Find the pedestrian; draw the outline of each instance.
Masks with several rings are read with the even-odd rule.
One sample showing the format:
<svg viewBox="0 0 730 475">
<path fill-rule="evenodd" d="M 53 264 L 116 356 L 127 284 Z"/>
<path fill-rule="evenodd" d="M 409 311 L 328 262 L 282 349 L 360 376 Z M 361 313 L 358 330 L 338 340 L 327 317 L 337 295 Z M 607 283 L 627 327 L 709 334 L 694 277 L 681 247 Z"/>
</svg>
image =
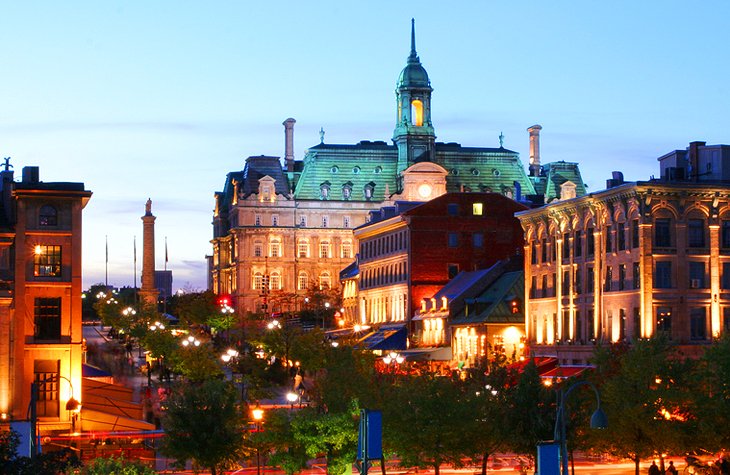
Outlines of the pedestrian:
<svg viewBox="0 0 730 475">
<path fill-rule="evenodd" d="M 648 470 L 648 475 L 660 475 L 660 471 L 658 466 L 657 466 L 655 461 L 652 461 L 652 463 Z"/>
<path fill-rule="evenodd" d="M 674 466 L 673 461 L 669 461 L 669 464 L 666 470 L 667 474 L 672 475 L 677 475 L 678 473 L 678 471 L 676 467 Z"/>
<path fill-rule="evenodd" d="M 720 473 L 723 475 L 730 475 L 730 461 L 728 457 L 728 455 L 724 455 L 721 459 L 720 464 L 719 462 L 720 469 Z"/>
</svg>

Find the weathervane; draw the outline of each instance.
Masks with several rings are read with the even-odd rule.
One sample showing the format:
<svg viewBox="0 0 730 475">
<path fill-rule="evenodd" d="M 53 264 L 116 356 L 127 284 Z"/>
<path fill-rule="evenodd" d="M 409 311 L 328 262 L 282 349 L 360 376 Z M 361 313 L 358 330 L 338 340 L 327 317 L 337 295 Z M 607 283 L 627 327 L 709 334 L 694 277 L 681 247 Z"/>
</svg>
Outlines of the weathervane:
<svg viewBox="0 0 730 475">
<path fill-rule="evenodd" d="M 4 165 L 5 169 L 4 171 L 9 171 L 11 167 L 12 169 L 13 167 L 14 166 L 9 163 L 11 158 L 12 157 L 6 157 L 2 159 L 5 161 Z"/>
<path fill-rule="evenodd" d="M 325 131 L 324 131 L 323 127 L 321 127 L 319 132 L 320 138 L 320 143 L 323 144 L 324 142 Z"/>
</svg>

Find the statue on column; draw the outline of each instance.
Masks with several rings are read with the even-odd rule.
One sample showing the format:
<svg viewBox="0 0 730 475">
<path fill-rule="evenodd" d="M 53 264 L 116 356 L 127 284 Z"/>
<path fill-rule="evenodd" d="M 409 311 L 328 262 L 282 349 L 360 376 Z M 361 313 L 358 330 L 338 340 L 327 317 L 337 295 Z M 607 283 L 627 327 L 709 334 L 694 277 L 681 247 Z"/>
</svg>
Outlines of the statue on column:
<svg viewBox="0 0 730 475">
<path fill-rule="evenodd" d="M 146 215 L 150 215 L 152 214 L 151 210 L 152 204 L 152 202 L 150 198 L 148 198 L 148 199 L 145 206 L 145 213 Z"/>
</svg>

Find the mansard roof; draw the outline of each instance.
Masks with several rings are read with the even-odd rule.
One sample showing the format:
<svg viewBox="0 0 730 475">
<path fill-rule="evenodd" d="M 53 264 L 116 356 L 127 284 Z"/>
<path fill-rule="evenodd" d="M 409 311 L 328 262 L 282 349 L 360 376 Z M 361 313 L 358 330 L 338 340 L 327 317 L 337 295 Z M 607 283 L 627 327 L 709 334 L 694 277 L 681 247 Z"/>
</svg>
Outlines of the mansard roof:
<svg viewBox="0 0 730 475">
<path fill-rule="evenodd" d="M 351 186 L 352 190 L 349 201 L 367 201 L 364 191 L 367 184 L 373 186 L 373 194 L 369 201 L 382 201 L 386 199 L 385 191 L 386 185 L 391 193 L 396 193 L 396 175 L 397 153 L 396 147 L 382 142 L 363 141 L 353 145 L 327 144 L 322 143 L 310 148 L 306 153 L 304 160 L 304 167 L 295 187 L 295 199 L 319 200 L 321 196 L 320 186 L 328 180 L 331 188 L 328 198 L 329 201 L 344 200 L 341 190 L 344 185 Z"/>
<path fill-rule="evenodd" d="M 470 307 L 468 314 L 462 312 L 449 323 L 453 325 L 505 323 L 524 324 L 524 314 L 521 304 L 519 313 L 512 313 L 512 302 L 516 300 L 521 301 L 524 296 L 524 271 L 505 272 L 500 276 L 481 293 L 477 297 L 464 300 Z M 499 268 L 498 272 L 504 270 Z"/>
<path fill-rule="evenodd" d="M 239 192 L 244 198 L 254 193 L 258 193 L 259 187 L 259 180 L 265 176 L 269 176 L 275 180 L 275 187 L 276 193 L 288 196 L 290 190 L 287 178 L 283 170 L 279 157 L 260 155 L 262 156 L 253 156 L 248 158 L 243 171 L 235 177 L 239 182 Z"/>
<path fill-rule="evenodd" d="M 534 184 L 536 192 L 545 196 L 545 202 L 547 203 L 556 198 L 560 198 L 560 186 L 569 180 L 576 185 L 576 196 L 579 197 L 586 194 L 586 188 L 581 176 L 578 164 L 573 162 L 558 161 L 543 165 L 543 172 L 540 177 L 534 178 Z"/>
</svg>

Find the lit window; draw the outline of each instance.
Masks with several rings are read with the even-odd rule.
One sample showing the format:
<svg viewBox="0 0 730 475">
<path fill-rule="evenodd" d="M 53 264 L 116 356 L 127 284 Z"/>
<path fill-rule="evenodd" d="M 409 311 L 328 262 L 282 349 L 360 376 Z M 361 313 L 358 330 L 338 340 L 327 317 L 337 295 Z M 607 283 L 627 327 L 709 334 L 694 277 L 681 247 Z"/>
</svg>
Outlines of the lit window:
<svg viewBox="0 0 730 475">
<path fill-rule="evenodd" d="M 307 273 L 303 271 L 299 273 L 297 286 L 298 290 L 307 290 L 308 288 L 308 277 Z"/>
<path fill-rule="evenodd" d="M 34 360 L 34 377 L 37 389 L 36 412 L 38 416 L 51 417 L 58 417 L 59 413 L 59 360 Z"/>
<path fill-rule="evenodd" d="M 36 245 L 34 252 L 34 275 L 38 277 L 61 277 L 61 246 Z"/>
<path fill-rule="evenodd" d="M 348 241 L 344 241 L 346 242 L 343 242 L 341 247 L 342 251 L 342 258 L 347 259 L 353 258 L 352 257 L 352 244 Z"/>
<path fill-rule="evenodd" d="M 320 244 L 320 250 L 319 257 L 322 258 L 329 258 L 330 256 L 330 245 L 329 241 L 321 241 Z"/>
<path fill-rule="evenodd" d="M 300 240 L 298 244 L 298 257 L 300 258 L 304 258 L 309 257 L 309 245 L 308 241 L 304 240 Z"/>
<path fill-rule="evenodd" d="M 45 205 L 40 208 L 39 213 L 39 226 L 45 227 L 48 226 L 58 226 L 58 214 L 56 208 L 49 205 Z"/>
<path fill-rule="evenodd" d="M 258 272 L 254 274 L 253 283 L 253 289 L 255 290 L 259 290 L 259 291 L 263 289 L 263 275 L 259 272 Z"/>
<path fill-rule="evenodd" d="M 320 185 L 320 199 L 325 200 L 329 199 L 330 189 L 330 183 L 328 182 L 324 182 L 324 183 Z"/>
<path fill-rule="evenodd" d="M 273 290 L 281 290 L 282 286 L 281 285 L 281 277 L 279 273 L 277 272 L 273 272 L 270 276 L 270 289 Z"/>
<path fill-rule="evenodd" d="M 255 241 L 254 244 L 254 257 L 262 257 L 263 253 L 263 245 L 261 241 Z"/>
<path fill-rule="evenodd" d="M 364 188 L 364 195 L 366 200 L 368 200 L 372 199 L 375 185 L 372 183 L 368 183 Z"/>
<path fill-rule="evenodd" d="M 342 187 L 342 195 L 344 200 L 348 200 L 351 198 L 352 192 L 352 185 L 348 184 L 347 184 Z"/>
<path fill-rule="evenodd" d="M 270 243 L 270 257 L 281 257 L 281 244 L 279 240 L 277 239 L 273 239 Z"/>
<path fill-rule="evenodd" d="M 473 203 L 473 215 L 481 216 L 483 213 L 483 203 Z"/>
<path fill-rule="evenodd" d="M 321 290 L 328 289 L 331 287 L 331 283 L 330 274 L 327 272 L 323 272 L 320 276 L 320 288 Z"/>
<path fill-rule="evenodd" d="M 411 106 L 412 104 L 412 124 L 415 126 L 423 126 L 423 102 L 417 99 L 412 101 Z"/>
</svg>

